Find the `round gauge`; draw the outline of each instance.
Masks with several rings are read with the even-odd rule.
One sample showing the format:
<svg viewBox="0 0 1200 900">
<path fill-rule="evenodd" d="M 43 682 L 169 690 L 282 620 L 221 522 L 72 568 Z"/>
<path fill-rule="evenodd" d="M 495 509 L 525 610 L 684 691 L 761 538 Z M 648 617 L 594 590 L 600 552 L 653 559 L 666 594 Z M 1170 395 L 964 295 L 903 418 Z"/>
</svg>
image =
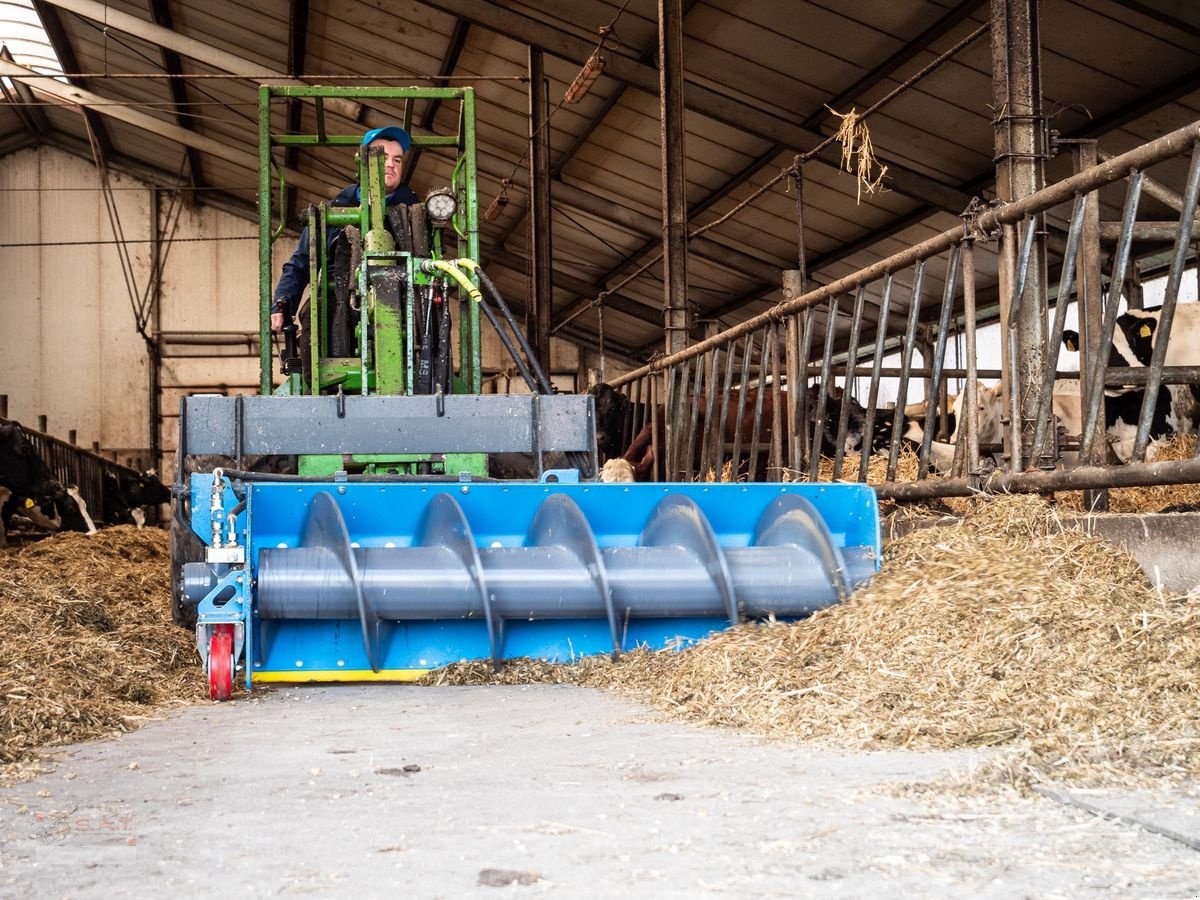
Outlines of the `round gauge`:
<svg viewBox="0 0 1200 900">
<path fill-rule="evenodd" d="M 426 200 L 426 211 L 430 220 L 438 224 L 445 224 L 452 218 L 456 210 L 457 202 L 449 187 L 431 193 Z"/>
</svg>

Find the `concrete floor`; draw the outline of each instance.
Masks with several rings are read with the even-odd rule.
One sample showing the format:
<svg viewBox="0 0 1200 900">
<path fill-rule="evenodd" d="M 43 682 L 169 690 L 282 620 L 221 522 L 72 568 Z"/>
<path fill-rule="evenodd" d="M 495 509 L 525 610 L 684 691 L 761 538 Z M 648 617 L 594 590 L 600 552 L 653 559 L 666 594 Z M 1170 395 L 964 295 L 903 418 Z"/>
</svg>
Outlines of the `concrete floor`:
<svg viewBox="0 0 1200 900">
<path fill-rule="evenodd" d="M 897 752 L 858 754 L 763 742 L 746 735 L 661 721 L 643 708 L 601 691 L 563 686 L 440 688 L 348 685 L 283 689 L 228 704 L 190 707 L 117 740 L 79 745 L 49 776 L 0 790 L 0 897 L 293 896 L 379 898 L 554 896 L 577 898 L 639 897 L 1194 898 L 1200 895 L 1200 854 L 1184 842 L 1200 836 L 1196 797 L 1141 797 L 1141 811 L 1171 817 L 1174 839 L 1045 798 L 959 801 L 940 793 L 896 796 L 891 787 L 968 770 L 980 754 Z"/>
</svg>

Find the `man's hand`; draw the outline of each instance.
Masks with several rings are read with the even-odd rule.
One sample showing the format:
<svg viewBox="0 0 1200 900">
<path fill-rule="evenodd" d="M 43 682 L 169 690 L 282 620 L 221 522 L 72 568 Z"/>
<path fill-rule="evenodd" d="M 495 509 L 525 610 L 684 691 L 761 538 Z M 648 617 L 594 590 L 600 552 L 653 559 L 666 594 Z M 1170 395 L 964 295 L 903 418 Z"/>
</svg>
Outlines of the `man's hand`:
<svg viewBox="0 0 1200 900">
<path fill-rule="evenodd" d="M 272 312 L 270 318 L 271 332 L 276 333 L 281 332 L 284 324 L 284 313 L 281 311 L 277 312 Z"/>
</svg>

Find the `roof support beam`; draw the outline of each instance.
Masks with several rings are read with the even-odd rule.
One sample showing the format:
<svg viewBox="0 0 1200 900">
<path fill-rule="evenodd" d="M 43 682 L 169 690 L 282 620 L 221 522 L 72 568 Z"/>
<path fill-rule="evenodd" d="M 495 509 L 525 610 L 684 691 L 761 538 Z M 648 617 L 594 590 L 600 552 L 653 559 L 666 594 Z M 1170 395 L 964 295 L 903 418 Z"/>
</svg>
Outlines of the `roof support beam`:
<svg viewBox="0 0 1200 900">
<path fill-rule="evenodd" d="M 29 87 L 20 81 L 11 82 L 11 90 L 6 84 L 0 84 L 0 89 L 24 125 L 27 133 L 32 136 L 35 142 L 50 131 L 50 125 L 45 112 L 37 103 Z M 15 62 L 7 46 L 0 43 L 0 59 L 10 62 Z"/>
<path fill-rule="evenodd" d="M 182 77 L 182 67 L 178 54 L 167 48 L 159 46 L 164 70 L 173 77 L 167 80 L 172 99 L 176 107 L 176 121 L 182 127 L 195 131 L 195 120 L 188 109 L 188 99 L 186 85 Z M 151 13 L 156 24 L 168 29 L 173 29 L 173 22 L 169 7 L 168 0 L 149 0 Z M 199 152 L 194 147 L 185 147 L 190 177 L 193 184 L 198 186 L 204 184 Z"/>
<path fill-rule="evenodd" d="M 204 63 L 227 73 L 257 78 L 263 77 L 278 78 L 280 84 L 303 84 L 281 72 L 273 72 L 269 66 L 240 57 L 235 54 L 185 36 L 136 16 L 125 13 L 97 0 L 33 0 L 35 7 L 46 8 L 52 15 L 55 7 L 67 10 L 107 28 L 116 30 L 156 45 L 169 48 L 183 56 Z M 325 107 L 356 122 L 361 120 L 363 106 L 353 100 L 330 98 L 325 100 Z M 69 64 L 60 54 L 64 66 Z"/>
<path fill-rule="evenodd" d="M 986 0 L 963 0 L 959 4 L 861 78 L 829 100 L 827 105 L 834 107 L 855 99 L 885 79 L 892 76 L 895 71 L 972 14 L 983 4 Z M 688 216 L 689 220 L 703 213 L 744 183 L 786 149 L 783 145 L 775 144 L 717 189 L 689 209 Z M 570 317 L 604 290 L 604 284 L 639 261 L 644 256 L 660 244 L 658 238 L 647 241 L 599 278 L 598 283 L 588 292 L 583 293 L 564 308 L 556 318 L 556 323 Z M 817 128 L 830 114 L 825 104 L 805 118 L 805 127 Z M 752 292 L 754 300 L 762 295 L 763 288 Z M 905 216 L 901 228 L 911 224 Z M 624 87 L 613 95 L 619 96 Z M 923 207 L 928 215 L 928 205 Z"/>
<path fill-rule="evenodd" d="M 49 76 L 40 76 L 25 67 L 0 60 L 0 75 L 22 76 L 33 90 L 69 105 L 81 107 L 87 113 L 97 112 L 151 132 L 186 146 L 192 147 L 253 171 L 257 171 L 258 159 L 256 154 L 191 131 L 125 105 L 111 103 L 107 98 L 78 87 L 67 85 Z M 325 196 L 338 189 L 334 184 L 297 171 L 287 170 L 287 179 L 298 187 Z"/>
<path fill-rule="evenodd" d="M 70 73 L 80 73 L 80 67 L 57 11 L 53 5 L 42 0 L 32 0 L 32 5 L 42 24 L 48 39 L 64 70 Z M 83 115 L 90 131 L 94 135 L 97 147 L 102 159 L 98 161 L 101 165 L 113 152 L 111 139 L 101 118 L 93 112 L 83 109 Z M 85 80 L 78 78 L 68 78 L 70 83 L 79 87 L 86 87 Z"/>
<path fill-rule="evenodd" d="M 1193 38 L 1200 39 L 1200 27 L 1177 16 L 1171 15 L 1155 8 L 1151 4 L 1134 0 L 1115 0 L 1121 5 L 1133 11 L 1141 14 L 1172 29 L 1188 34 Z"/>
<path fill-rule="evenodd" d="M 425 4 L 521 42 L 540 46 L 547 52 L 581 65 L 594 50 L 594 43 L 503 7 L 464 0 L 422 0 Z M 824 140 L 823 135 L 781 115 L 751 107 L 741 101 L 697 84 L 689 83 L 682 88 L 686 108 L 772 142 L 800 151 L 811 149 Z M 957 214 L 971 199 L 954 188 L 920 173 L 886 160 L 880 160 L 889 166 L 889 186 L 899 193 L 931 202 Z M 659 74 L 656 68 L 616 52 L 609 52 L 605 73 L 653 95 L 657 95 Z M 841 149 L 829 145 L 818 156 L 821 162 L 835 168 L 841 167 Z"/>
<path fill-rule="evenodd" d="M 288 73 L 295 78 L 302 75 L 305 67 L 306 41 L 308 22 L 309 0 L 290 0 L 289 11 Z M 301 126 L 302 102 L 294 97 L 287 102 L 287 126 L 289 133 L 298 133 Z M 287 189 L 284 213 L 284 221 L 289 222 L 295 219 L 297 200 L 297 192 L 294 187 L 289 185 Z M 299 147 L 289 146 L 284 150 L 284 163 L 286 168 L 295 168 L 299 155 Z"/>
<path fill-rule="evenodd" d="M 439 76 L 445 77 L 453 74 L 465 45 L 470 26 L 465 20 L 457 19 L 439 68 Z M 402 183 L 409 184 L 422 155 L 421 148 L 415 148 L 405 157 Z M 421 127 L 427 130 L 432 129 L 442 101 L 436 99 L 429 102 L 420 120 Z M 444 82 L 439 80 L 438 85 L 444 86 Z"/>
</svg>

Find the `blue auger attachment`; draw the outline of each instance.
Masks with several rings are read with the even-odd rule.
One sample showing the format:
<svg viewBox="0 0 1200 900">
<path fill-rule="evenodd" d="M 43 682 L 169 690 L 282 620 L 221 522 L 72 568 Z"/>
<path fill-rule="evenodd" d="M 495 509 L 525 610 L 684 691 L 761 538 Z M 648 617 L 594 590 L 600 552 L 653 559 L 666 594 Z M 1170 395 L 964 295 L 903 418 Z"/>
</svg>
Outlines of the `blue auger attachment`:
<svg viewBox="0 0 1200 900">
<path fill-rule="evenodd" d="M 802 617 L 844 599 L 877 570 L 880 553 L 879 517 L 873 490 L 865 485 L 775 484 L 649 484 L 308 481 L 243 484 L 244 505 L 235 518 L 244 548 L 244 563 L 189 564 L 184 590 L 198 605 L 202 654 L 210 623 L 235 623 L 237 643 L 245 645 L 245 681 L 312 681 L 411 680 L 435 668 L 463 660 L 531 657 L 558 662 L 638 647 L 680 647 L 747 619 Z M 193 528 L 203 534 L 213 475 L 192 475 Z M 225 546 L 226 559 L 243 558 Z"/>
</svg>

